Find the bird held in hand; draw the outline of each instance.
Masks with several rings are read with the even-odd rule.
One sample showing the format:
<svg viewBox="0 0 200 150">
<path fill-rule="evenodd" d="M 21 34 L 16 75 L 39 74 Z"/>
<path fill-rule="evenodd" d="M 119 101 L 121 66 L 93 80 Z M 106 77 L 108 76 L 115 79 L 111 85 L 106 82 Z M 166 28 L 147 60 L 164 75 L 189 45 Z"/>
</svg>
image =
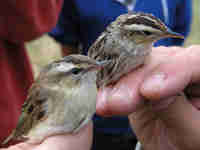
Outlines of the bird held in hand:
<svg viewBox="0 0 200 150">
<path fill-rule="evenodd" d="M 88 56 L 95 59 L 99 61 L 106 60 L 111 60 L 109 64 L 100 71 L 97 76 L 97 83 L 99 87 L 104 86 L 108 84 L 116 82 L 123 75 L 127 73 L 141 65 L 144 64 L 145 58 L 151 53 L 153 43 L 158 40 L 164 38 L 172 37 L 173 38 L 184 38 L 183 36 L 170 30 L 164 23 L 157 18 L 150 14 L 142 13 L 127 13 L 129 14 L 124 14 L 118 17 L 115 21 L 110 24 L 89 49 Z"/>
<path fill-rule="evenodd" d="M 54 62 L 44 67 L 39 76 L 33 84 L 29 91 L 28 97 L 24 104 L 22 108 L 22 112 L 18 122 L 17 126 L 12 133 L 3 143 L 4 144 L 11 140 L 20 140 L 29 139 L 37 143 L 40 142 L 49 136 L 66 133 L 75 133 L 90 121 L 92 117 L 96 110 L 96 97 L 97 95 L 96 78 L 97 71 L 102 68 L 105 62 L 98 62 L 86 56 L 78 55 L 72 55 L 64 57 L 63 59 Z"/>
</svg>

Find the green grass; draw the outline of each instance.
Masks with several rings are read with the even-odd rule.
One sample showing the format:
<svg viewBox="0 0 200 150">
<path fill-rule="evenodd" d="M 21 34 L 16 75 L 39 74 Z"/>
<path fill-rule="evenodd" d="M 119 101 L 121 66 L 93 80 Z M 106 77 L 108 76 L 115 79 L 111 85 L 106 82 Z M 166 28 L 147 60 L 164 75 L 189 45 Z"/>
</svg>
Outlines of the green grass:
<svg viewBox="0 0 200 150">
<path fill-rule="evenodd" d="M 46 35 L 44 35 L 38 39 L 27 43 L 28 52 L 32 63 L 35 74 L 36 76 L 39 71 L 41 67 L 45 65 L 51 61 L 58 59 L 61 57 L 60 52 L 60 45 L 57 43 L 52 39 Z M 187 46 L 195 44 L 200 44 L 200 0 L 193 0 L 193 20 L 192 29 L 190 34 L 188 38 L 185 43 L 185 46 Z"/>
</svg>

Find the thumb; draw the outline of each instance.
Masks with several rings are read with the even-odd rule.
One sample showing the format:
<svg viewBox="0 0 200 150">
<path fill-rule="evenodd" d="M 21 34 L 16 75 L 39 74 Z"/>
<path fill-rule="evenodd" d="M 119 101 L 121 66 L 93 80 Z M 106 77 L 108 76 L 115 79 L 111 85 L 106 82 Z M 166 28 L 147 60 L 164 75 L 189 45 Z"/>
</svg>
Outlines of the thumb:
<svg viewBox="0 0 200 150">
<path fill-rule="evenodd" d="M 153 70 L 151 74 L 146 78 L 141 86 L 140 91 L 142 95 L 148 99 L 152 100 L 156 100 L 165 98 L 176 95 L 178 93 L 184 89 L 190 82 L 197 82 L 200 76 L 200 70 L 198 66 L 200 65 L 200 52 L 196 49 L 200 48 L 199 46 L 192 46 L 194 47 L 190 47 L 183 51 L 172 56 L 166 61 L 163 62 Z"/>
</svg>

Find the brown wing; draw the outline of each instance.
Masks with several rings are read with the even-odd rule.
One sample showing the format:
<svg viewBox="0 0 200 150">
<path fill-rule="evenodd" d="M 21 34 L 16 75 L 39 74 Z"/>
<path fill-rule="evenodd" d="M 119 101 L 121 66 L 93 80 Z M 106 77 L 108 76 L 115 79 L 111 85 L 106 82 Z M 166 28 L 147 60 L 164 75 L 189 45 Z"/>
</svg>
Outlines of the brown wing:
<svg viewBox="0 0 200 150">
<path fill-rule="evenodd" d="M 102 52 L 104 49 L 104 48 L 106 41 L 106 34 L 107 33 L 103 32 L 94 43 L 89 49 L 88 52 L 88 56 L 95 59 L 95 60 L 99 60 L 100 58 L 99 56 L 103 57 L 102 56 Z"/>
<path fill-rule="evenodd" d="M 11 140 L 18 140 L 23 139 L 23 135 L 24 137 L 30 130 L 32 128 L 37 124 L 37 122 L 41 120 L 46 118 L 47 110 L 47 104 L 46 102 L 48 98 L 48 89 L 46 89 L 38 84 L 33 84 L 30 90 L 29 89 L 29 94 L 27 99 L 25 102 L 22 107 L 21 115 L 18 122 L 16 129 L 13 132 L 3 143 L 4 144 Z"/>
<path fill-rule="evenodd" d="M 119 56 L 120 54 L 118 50 L 119 50 L 119 48 L 115 46 L 120 46 L 110 34 L 105 31 L 101 35 L 90 48 L 88 52 L 88 56 L 94 59 L 99 61 L 108 60 L 112 60 L 110 63 L 105 66 L 104 67 L 98 74 L 97 77 L 97 86 L 99 87 L 105 84 L 106 86 L 107 82 L 106 80 L 105 82 L 105 78 L 108 78 L 108 76 L 110 77 L 116 63 L 116 59 L 119 59 Z"/>
<path fill-rule="evenodd" d="M 92 45 L 89 49 L 88 52 L 88 56 L 94 59 L 99 61 L 104 60 L 109 60 L 113 59 L 118 58 L 120 54 L 117 46 L 120 46 L 120 44 L 118 40 L 116 40 L 112 34 L 113 33 L 108 33 L 108 31 L 106 31 L 102 33 L 98 38 Z"/>
</svg>

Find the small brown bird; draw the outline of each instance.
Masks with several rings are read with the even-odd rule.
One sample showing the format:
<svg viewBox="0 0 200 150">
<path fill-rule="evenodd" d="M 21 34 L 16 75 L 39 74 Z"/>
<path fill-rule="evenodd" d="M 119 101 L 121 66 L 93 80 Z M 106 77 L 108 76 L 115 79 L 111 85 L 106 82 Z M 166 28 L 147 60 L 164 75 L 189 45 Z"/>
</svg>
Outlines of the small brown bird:
<svg viewBox="0 0 200 150">
<path fill-rule="evenodd" d="M 99 61 L 106 60 L 111 60 L 109 64 L 103 69 L 99 72 L 97 78 L 97 82 L 98 86 L 103 86 L 112 83 L 116 82 L 121 76 L 129 72 L 144 63 L 145 59 L 151 53 L 153 43 L 158 40 L 162 38 L 166 38 L 170 37 L 175 38 L 184 38 L 183 36 L 170 30 L 164 23 L 152 15 L 143 13 L 127 13 L 129 14 L 124 14 L 120 16 L 106 28 L 106 29 L 90 48 L 88 52 L 88 56 L 95 59 Z"/>
<path fill-rule="evenodd" d="M 98 62 L 86 56 L 78 55 L 70 55 L 58 61 L 56 61 L 44 67 L 39 76 L 35 82 L 32 86 L 29 91 L 28 97 L 24 104 L 22 108 L 22 112 L 20 117 L 16 128 L 12 133 L 3 143 L 4 144 L 11 140 L 21 140 L 30 139 L 35 141 L 40 142 L 44 139 L 49 136 L 66 133 L 74 133 L 76 132 L 90 121 L 92 117 L 96 110 L 96 98 L 97 94 L 96 79 L 96 75 L 98 70 L 103 67 L 106 62 Z"/>
</svg>

